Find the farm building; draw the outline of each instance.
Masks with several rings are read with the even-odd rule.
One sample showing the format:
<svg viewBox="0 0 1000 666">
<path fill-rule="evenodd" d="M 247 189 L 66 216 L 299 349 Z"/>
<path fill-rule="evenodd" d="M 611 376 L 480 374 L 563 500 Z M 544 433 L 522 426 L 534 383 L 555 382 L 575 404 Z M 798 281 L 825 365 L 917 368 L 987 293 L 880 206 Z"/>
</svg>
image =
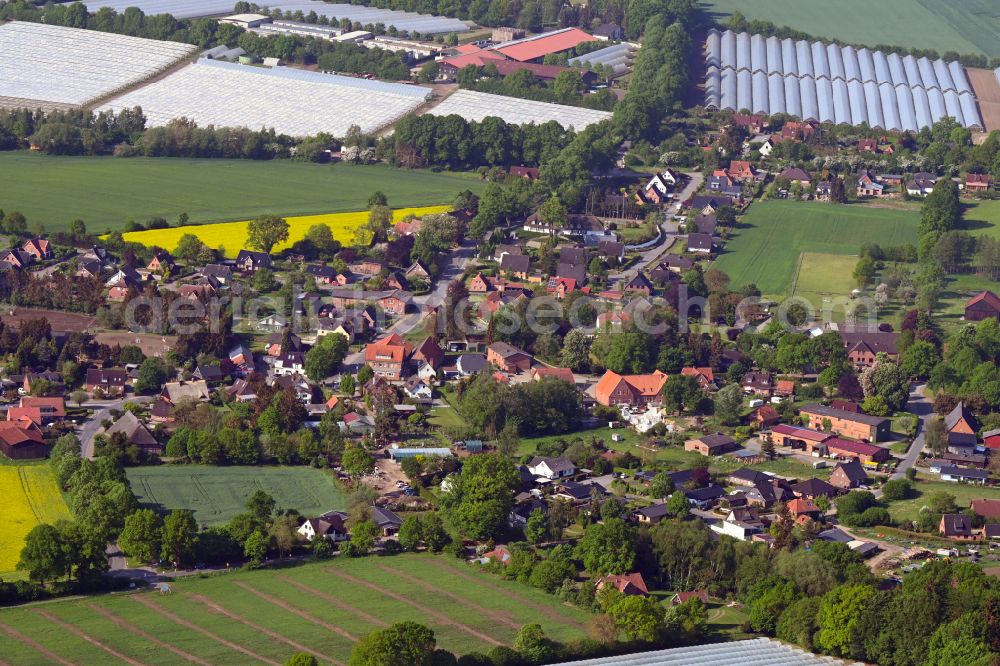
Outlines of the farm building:
<svg viewBox="0 0 1000 666">
<path fill-rule="evenodd" d="M 541 62 L 546 55 L 552 55 L 566 52 L 586 42 L 597 41 L 594 36 L 578 28 L 571 27 L 531 36 L 499 45 L 494 49 L 508 58 L 523 62 Z"/>
<path fill-rule="evenodd" d="M 974 94 L 963 67 L 956 61 L 932 60 L 848 46 L 762 36 L 712 30 L 706 39 L 705 52 L 706 63 L 705 106 L 712 109 L 748 110 L 758 114 L 785 114 L 805 120 L 915 132 L 947 116 L 954 117 L 960 125 L 977 130 L 985 129 Z"/>
</svg>

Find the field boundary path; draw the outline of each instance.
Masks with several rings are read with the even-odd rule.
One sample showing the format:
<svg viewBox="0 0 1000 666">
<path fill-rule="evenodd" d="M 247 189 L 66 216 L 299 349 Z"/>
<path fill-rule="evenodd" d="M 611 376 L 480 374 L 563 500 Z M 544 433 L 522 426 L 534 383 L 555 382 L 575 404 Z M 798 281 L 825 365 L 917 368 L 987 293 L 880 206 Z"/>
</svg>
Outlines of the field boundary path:
<svg viewBox="0 0 1000 666">
<path fill-rule="evenodd" d="M 210 610 L 248 627 L 275 640 L 290 646 L 299 651 L 311 654 L 318 659 L 336 664 L 340 666 L 346 666 L 344 663 L 323 654 L 285 636 L 245 618 L 236 613 L 226 609 L 211 599 L 199 594 L 194 594 L 190 598 L 204 605 Z"/>
<path fill-rule="evenodd" d="M 479 639 L 496 646 L 504 644 L 494 638 L 430 608 L 392 591 L 334 568 L 327 568 L 328 572 L 355 585 L 360 585 L 388 597 L 411 606 L 432 617 L 442 624 L 454 626 Z"/>
<path fill-rule="evenodd" d="M 520 629 L 521 625 L 511 619 L 510 614 L 499 611 L 487 609 L 467 599 L 446 590 L 437 588 L 422 580 L 408 573 L 396 568 L 377 563 L 376 567 L 385 572 L 410 582 L 427 591 L 440 593 L 454 602 L 470 609 L 494 621 L 508 626 L 516 630 Z"/>
<path fill-rule="evenodd" d="M 206 630 L 168 610 L 163 608 L 151 601 L 140 596 L 133 596 L 132 599 L 165 618 L 183 627 L 205 636 L 226 647 L 272 666 L 281 666 L 279 662 L 256 653 L 244 647 Z"/>
<path fill-rule="evenodd" d="M 243 581 L 234 581 L 235 585 L 253 594 L 259 598 L 271 604 L 279 607 L 309 622 L 326 629 L 343 637 L 353 642 L 357 642 L 358 638 L 353 635 L 342 628 L 326 622 L 301 609 L 294 606 L 286 601 L 257 590 Z"/>
<path fill-rule="evenodd" d="M 314 589 L 300 582 L 283 575 L 276 578 L 286 583 L 305 593 L 309 594 L 334 606 L 346 612 L 353 614 L 378 627 L 389 627 L 388 623 L 332 595 Z"/>
<path fill-rule="evenodd" d="M 88 608 L 92 611 L 101 615 L 125 631 L 136 634 L 151 643 L 169 651 L 184 659 L 202 666 L 213 666 L 213 664 L 197 656 L 187 652 L 165 641 L 163 641 L 106 609 L 94 604 L 88 604 Z"/>
<path fill-rule="evenodd" d="M 1 623 L 0 624 L 0 630 L 15 639 L 35 650 L 54 663 L 60 664 L 63 666 L 77 666 L 74 662 L 69 661 L 56 654 L 41 644 L 13 628 Z"/>
<path fill-rule="evenodd" d="M 548 607 L 533 601 L 513 591 L 508 590 L 488 579 L 478 579 L 455 567 L 436 560 L 432 560 L 433 565 L 442 570 L 447 571 L 457 577 L 472 583 L 481 584 L 509 599 L 520 603 L 545 616 L 556 614 L 565 622 L 582 630 L 586 630 L 585 624 L 560 612 L 556 608 Z"/>
<path fill-rule="evenodd" d="M 144 663 L 132 658 L 97 640 L 73 625 L 64 621 L 48 611 L 35 608 L 33 612 L 43 617 L 47 620 L 66 630 L 90 644 L 133 666 L 145 666 Z"/>
</svg>

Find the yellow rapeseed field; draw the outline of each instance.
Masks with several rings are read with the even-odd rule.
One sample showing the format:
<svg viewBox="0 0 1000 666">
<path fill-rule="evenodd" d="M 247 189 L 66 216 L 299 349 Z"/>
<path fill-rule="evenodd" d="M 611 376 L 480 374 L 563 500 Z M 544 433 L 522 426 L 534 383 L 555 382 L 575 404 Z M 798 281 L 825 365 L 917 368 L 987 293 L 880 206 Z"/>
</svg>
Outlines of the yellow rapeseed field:
<svg viewBox="0 0 1000 666">
<path fill-rule="evenodd" d="M 0 496 L 3 500 L 0 504 L 0 574 L 9 573 L 15 570 L 26 535 L 36 524 L 51 523 L 72 517 L 47 464 L 25 466 L 0 466 Z"/>
<path fill-rule="evenodd" d="M 223 248 L 225 257 L 234 258 L 242 248 L 246 248 L 248 221 L 221 223 L 142 231 L 126 233 L 123 237 L 126 241 L 142 243 L 147 246 L 157 246 L 173 252 L 182 234 L 195 234 L 206 245 L 215 249 Z M 275 252 L 285 249 L 304 237 L 310 227 L 317 224 L 325 224 L 329 226 L 335 239 L 347 245 L 353 240 L 356 229 L 368 221 L 368 211 L 291 217 L 285 218 L 290 227 L 288 241 L 275 247 Z M 418 216 L 450 211 L 451 206 L 431 206 L 428 207 L 404 208 L 393 210 L 394 220 L 398 221 L 409 215 Z"/>
</svg>

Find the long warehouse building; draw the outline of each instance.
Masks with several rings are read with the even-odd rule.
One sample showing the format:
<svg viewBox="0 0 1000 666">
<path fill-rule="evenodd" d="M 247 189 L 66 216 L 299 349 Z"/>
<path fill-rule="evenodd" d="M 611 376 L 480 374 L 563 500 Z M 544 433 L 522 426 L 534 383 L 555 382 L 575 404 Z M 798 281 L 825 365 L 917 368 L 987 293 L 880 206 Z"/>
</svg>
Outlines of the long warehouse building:
<svg viewBox="0 0 1000 666">
<path fill-rule="evenodd" d="M 972 87 L 961 64 L 878 51 L 823 43 L 713 30 L 708 33 L 705 46 L 706 71 L 705 106 L 711 109 L 747 110 L 768 115 L 783 113 L 807 120 L 915 132 L 947 116 L 954 117 L 958 123 L 970 129 L 983 130 L 984 126 Z"/>
</svg>

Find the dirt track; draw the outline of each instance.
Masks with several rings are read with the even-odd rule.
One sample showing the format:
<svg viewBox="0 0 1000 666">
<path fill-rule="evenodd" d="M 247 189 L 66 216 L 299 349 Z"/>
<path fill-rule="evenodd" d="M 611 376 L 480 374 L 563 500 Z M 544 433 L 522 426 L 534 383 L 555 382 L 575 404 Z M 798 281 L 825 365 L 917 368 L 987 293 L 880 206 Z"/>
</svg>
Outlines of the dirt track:
<svg viewBox="0 0 1000 666">
<path fill-rule="evenodd" d="M 52 614 L 44 610 L 36 608 L 34 612 L 67 631 L 87 642 L 117 658 L 133 666 L 145 666 L 143 662 L 133 659 L 122 653 L 93 638 L 75 626 L 64 621 Z"/>
<path fill-rule="evenodd" d="M 145 606 L 154 612 L 171 621 L 190 630 L 201 634 L 224 646 L 257 660 L 275 666 L 280 666 L 279 662 L 255 653 L 237 644 L 227 640 L 192 623 L 170 611 L 162 608 L 153 602 L 137 595 L 130 597 L 135 601 Z"/>
<path fill-rule="evenodd" d="M 255 623 L 222 607 L 216 602 L 202 595 L 191 595 L 192 599 L 204 605 L 210 610 L 229 618 L 275 640 L 285 644 L 301 652 L 306 652 L 323 661 L 331 662 L 340 666 L 347 666 L 342 662 L 334 659 L 286 637 L 261 625 Z"/>
<path fill-rule="evenodd" d="M 73 663 L 52 652 L 44 646 L 29 637 L 10 627 L 0 624 L 0 630 L 15 639 L 39 652 L 47 659 L 54 663 L 62 664 L 64 666 L 77 666 Z"/>
<path fill-rule="evenodd" d="M 236 581 L 234 584 L 269 603 L 279 607 L 305 620 L 339 635 L 355 643 L 358 639 L 344 629 L 323 621 L 313 616 L 309 613 L 294 606 L 283 600 L 259 591 L 241 581 Z"/>
<path fill-rule="evenodd" d="M 482 585 L 507 598 L 527 606 L 544 617 L 553 613 L 554 609 L 534 602 L 500 586 L 487 579 L 476 578 L 449 565 L 436 561 L 432 561 L 435 566 L 459 578 L 478 585 Z M 564 614 L 559 614 L 562 620 L 581 629 L 587 629 L 584 624 Z"/>
<path fill-rule="evenodd" d="M 326 602 L 344 611 L 361 618 L 375 626 L 384 627 L 390 626 L 386 622 L 355 607 L 331 595 L 318 591 L 288 577 L 279 575 L 278 579 L 288 584 L 305 593 L 309 594 Z"/>
<path fill-rule="evenodd" d="M 440 623 L 444 625 L 454 626 L 479 639 L 494 645 L 503 645 L 498 640 L 462 623 L 458 622 L 435 610 L 414 601 L 404 596 L 382 587 L 333 568 L 328 568 L 327 572 L 346 580 L 356 586 L 363 586 L 375 592 L 411 606 L 432 617 Z"/>
<path fill-rule="evenodd" d="M 94 604 L 89 604 L 88 608 L 92 611 L 101 615 L 118 626 L 127 633 L 133 633 L 143 638 L 151 643 L 171 652 L 176 655 L 184 659 L 202 666 L 214 666 L 210 662 L 159 639 L 131 623 L 103 608 Z"/>
<path fill-rule="evenodd" d="M 508 614 L 488 609 L 481 606 L 441 588 L 437 588 L 416 577 L 398 569 L 383 565 L 377 565 L 379 569 L 391 575 L 410 582 L 429 592 L 436 592 L 445 596 L 461 606 L 468 608 L 476 613 L 488 618 L 495 622 L 506 625 L 516 631 L 520 629 L 521 625 L 513 621 Z"/>
</svg>

